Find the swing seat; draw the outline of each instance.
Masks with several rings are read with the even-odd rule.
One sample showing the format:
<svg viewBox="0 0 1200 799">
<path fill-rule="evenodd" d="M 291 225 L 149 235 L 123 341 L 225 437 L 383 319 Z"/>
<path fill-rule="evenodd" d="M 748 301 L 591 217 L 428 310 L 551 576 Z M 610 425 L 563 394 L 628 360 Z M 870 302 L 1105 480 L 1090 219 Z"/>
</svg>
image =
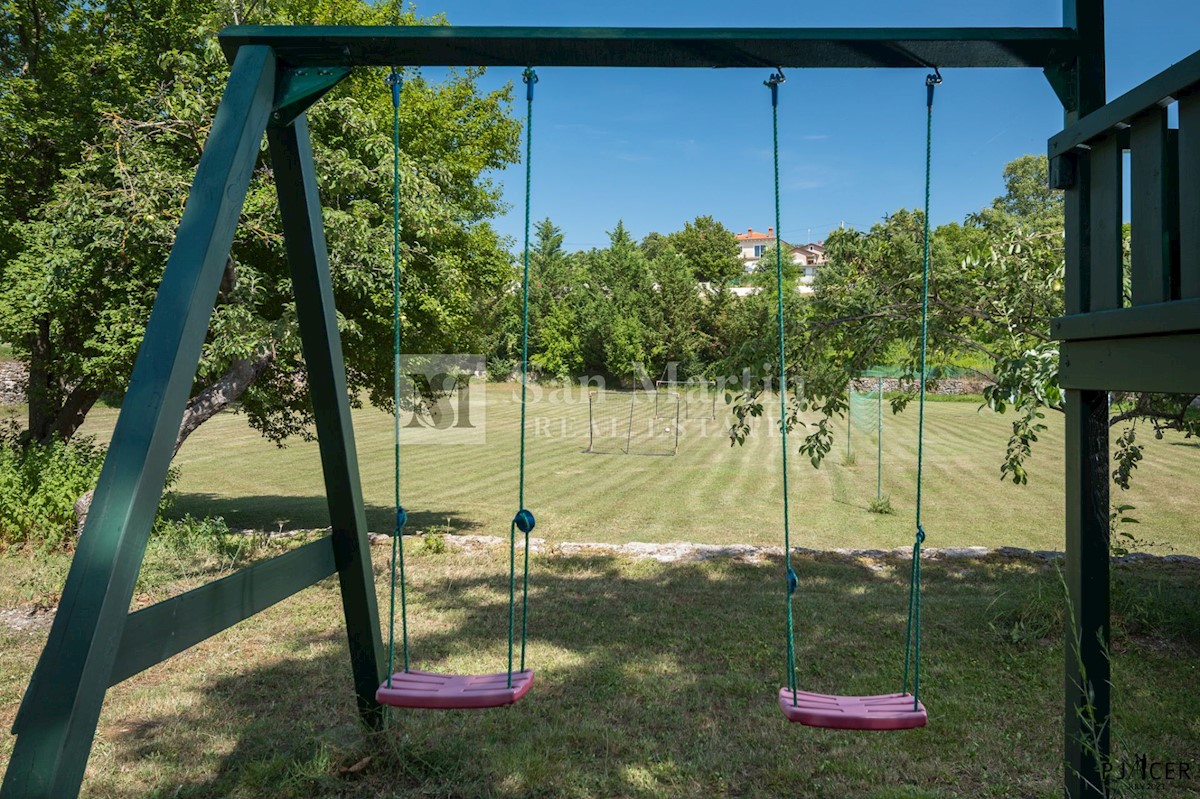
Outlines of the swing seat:
<svg viewBox="0 0 1200 799">
<path fill-rule="evenodd" d="M 477 709 L 497 707 L 515 703 L 527 693 L 533 681 L 533 670 L 512 672 L 510 688 L 508 672 L 477 675 L 450 675 L 417 671 L 399 672 L 392 675 L 390 687 L 386 680 L 377 690 L 375 699 L 382 704 L 394 707 L 432 709 Z"/>
<path fill-rule="evenodd" d="M 791 690 L 785 687 L 779 690 L 778 698 L 779 706 L 789 721 L 815 727 L 836 729 L 889 731 L 915 728 L 927 725 L 926 708 L 918 701 L 914 710 L 913 695 L 897 693 L 871 696 L 839 696 L 796 691 L 794 698 Z"/>
</svg>

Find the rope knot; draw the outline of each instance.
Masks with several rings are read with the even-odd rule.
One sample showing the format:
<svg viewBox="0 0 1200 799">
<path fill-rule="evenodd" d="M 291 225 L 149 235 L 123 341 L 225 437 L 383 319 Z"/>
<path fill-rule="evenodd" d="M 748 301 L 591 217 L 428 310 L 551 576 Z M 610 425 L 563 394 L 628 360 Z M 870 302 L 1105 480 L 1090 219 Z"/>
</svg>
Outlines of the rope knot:
<svg viewBox="0 0 1200 799">
<path fill-rule="evenodd" d="M 917 528 L 916 542 L 918 545 L 923 544 L 926 538 L 926 534 L 922 527 L 919 524 Z"/>
<path fill-rule="evenodd" d="M 397 506 L 396 510 L 395 521 L 394 535 L 398 536 L 402 535 L 404 527 L 406 526 L 408 518 L 407 512 L 405 508 L 401 506 Z"/>
<path fill-rule="evenodd" d="M 513 524 L 522 532 L 526 534 L 530 533 L 535 527 L 535 518 L 531 511 L 524 509 L 520 509 L 513 519 Z"/>
</svg>

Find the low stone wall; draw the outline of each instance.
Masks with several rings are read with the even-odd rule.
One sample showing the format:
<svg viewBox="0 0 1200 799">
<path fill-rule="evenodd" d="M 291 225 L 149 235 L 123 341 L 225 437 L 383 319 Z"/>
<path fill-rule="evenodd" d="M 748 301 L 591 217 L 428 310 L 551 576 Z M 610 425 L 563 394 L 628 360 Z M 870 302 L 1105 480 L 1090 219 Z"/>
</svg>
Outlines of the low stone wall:
<svg viewBox="0 0 1200 799">
<path fill-rule="evenodd" d="M 981 377 L 969 378 L 948 378 L 930 384 L 929 393 L 947 395 L 982 394 L 984 389 L 993 382 Z M 893 392 L 909 390 L 916 390 L 916 381 L 906 381 L 896 378 L 883 378 L 882 383 L 884 392 Z M 852 381 L 855 392 L 868 393 L 874 392 L 878 389 L 879 383 L 877 378 L 860 378 Z"/>
<path fill-rule="evenodd" d="M 0 362 L 0 405 L 16 405 L 25 403 L 26 399 L 27 371 L 24 365 L 18 362 Z"/>
<path fill-rule="evenodd" d="M 579 542 L 547 543 L 543 538 L 530 537 L 531 552 L 575 556 L 617 555 L 640 559 L 652 559 L 661 562 L 692 562 L 723 558 L 760 562 L 767 558 L 783 558 L 783 546 L 714 545 L 677 542 L 660 544 L 637 542 L 610 544 Z M 996 547 L 970 546 L 966 547 L 926 547 L 922 549 L 922 560 L 942 561 L 995 558 L 1051 562 L 1063 559 L 1066 553 L 1052 550 L 1035 550 L 1006 546 Z M 810 556 L 872 561 L 912 560 L 912 551 L 909 546 L 892 549 L 840 549 L 822 550 L 793 546 L 793 554 Z M 508 539 L 494 536 L 467 534 L 447 534 L 443 539 L 446 544 L 466 552 L 489 552 L 496 547 L 508 544 Z M 1200 565 L 1200 557 L 1181 554 L 1159 555 L 1139 552 L 1111 559 L 1118 564 L 1151 561 Z M 390 542 L 390 535 L 373 533 L 369 535 L 372 545 Z"/>
</svg>

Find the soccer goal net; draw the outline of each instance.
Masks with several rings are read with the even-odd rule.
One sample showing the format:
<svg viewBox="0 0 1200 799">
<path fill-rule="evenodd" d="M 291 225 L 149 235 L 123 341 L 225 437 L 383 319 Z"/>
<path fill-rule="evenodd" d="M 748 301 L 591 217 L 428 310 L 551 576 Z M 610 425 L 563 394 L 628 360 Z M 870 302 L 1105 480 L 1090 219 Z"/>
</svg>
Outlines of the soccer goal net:
<svg viewBox="0 0 1200 799">
<path fill-rule="evenodd" d="M 668 392 L 611 392 L 601 391 L 589 393 L 589 442 L 586 452 L 597 454 L 617 454 L 674 456 L 678 451 L 682 403 L 679 395 Z"/>
<path fill-rule="evenodd" d="M 655 414 L 660 417 L 671 417 L 675 412 L 675 403 L 679 406 L 680 417 L 684 420 L 699 419 L 715 419 L 717 394 L 714 385 L 705 380 L 692 379 L 687 381 L 658 380 L 655 385 Z M 676 396 L 674 403 L 667 398 L 672 395 Z M 658 399 L 665 394 L 664 400 Z"/>
</svg>

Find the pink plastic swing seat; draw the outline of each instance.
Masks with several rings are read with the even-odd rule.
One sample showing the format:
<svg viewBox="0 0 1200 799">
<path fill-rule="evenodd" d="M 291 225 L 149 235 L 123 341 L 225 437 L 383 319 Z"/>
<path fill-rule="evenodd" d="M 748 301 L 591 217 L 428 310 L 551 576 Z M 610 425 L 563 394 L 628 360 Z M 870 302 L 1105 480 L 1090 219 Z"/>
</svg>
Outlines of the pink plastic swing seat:
<svg viewBox="0 0 1200 799">
<path fill-rule="evenodd" d="M 477 675 L 450 675 L 416 671 L 393 673 L 389 685 L 387 680 L 377 689 L 376 700 L 382 704 L 395 707 L 433 709 L 477 709 L 497 707 L 515 703 L 527 693 L 533 681 L 533 670 L 512 672 L 510 686 L 508 672 Z"/>
<path fill-rule="evenodd" d="M 778 703 L 788 720 L 809 726 L 836 729 L 889 731 L 915 728 L 927 725 L 927 715 L 925 707 L 917 701 L 915 711 L 913 695 L 899 693 L 870 696 L 839 696 L 796 691 L 794 698 L 792 691 L 786 687 L 779 690 Z"/>
</svg>

